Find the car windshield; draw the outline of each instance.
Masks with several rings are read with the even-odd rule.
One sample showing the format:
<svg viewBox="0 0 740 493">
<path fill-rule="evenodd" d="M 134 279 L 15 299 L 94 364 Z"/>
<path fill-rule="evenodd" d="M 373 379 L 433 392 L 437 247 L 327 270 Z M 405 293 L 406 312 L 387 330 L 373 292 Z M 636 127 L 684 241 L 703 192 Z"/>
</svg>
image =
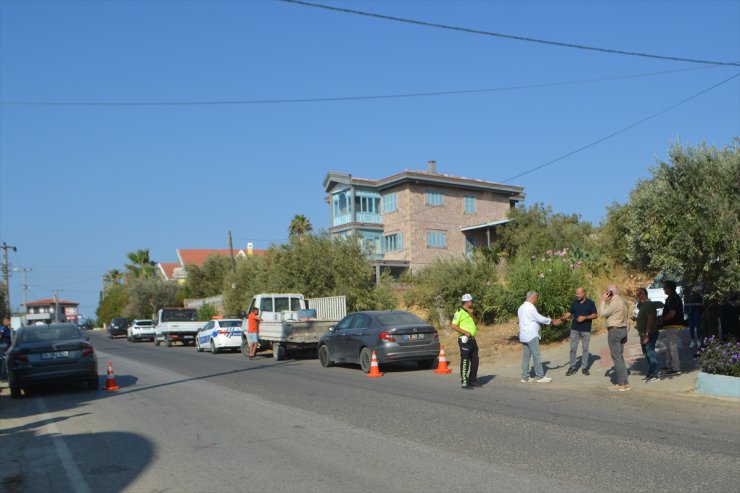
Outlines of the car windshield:
<svg viewBox="0 0 740 493">
<path fill-rule="evenodd" d="M 425 324 L 425 322 L 415 315 L 407 312 L 402 312 L 392 312 L 379 314 L 377 317 L 378 322 L 383 326 L 416 324 Z"/>
<path fill-rule="evenodd" d="M 162 315 L 162 322 L 168 322 L 197 321 L 198 319 L 197 312 L 194 310 L 165 310 Z"/>
<path fill-rule="evenodd" d="M 77 328 L 72 327 L 33 327 L 24 329 L 20 340 L 25 343 L 48 341 L 63 339 L 77 339 L 82 337 Z"/>
</svg>

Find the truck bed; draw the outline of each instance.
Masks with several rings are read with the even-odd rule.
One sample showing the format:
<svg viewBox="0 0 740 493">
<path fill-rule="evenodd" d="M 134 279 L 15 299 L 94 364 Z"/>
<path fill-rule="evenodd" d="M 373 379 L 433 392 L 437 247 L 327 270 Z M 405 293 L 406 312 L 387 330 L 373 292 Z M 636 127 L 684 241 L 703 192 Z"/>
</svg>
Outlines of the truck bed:
<svg viewBox="0 0 740 493">
<path fill-rule="evenodd" d="M 316 345 L 320 337 L 327 332 L 329 327 L 336 324 L 338 321 L 330 320 L 309 320 L 303 321 L 261 322 L 259 330 L 259 339 L 267 341 L 301 345 Z"/>
</svg>

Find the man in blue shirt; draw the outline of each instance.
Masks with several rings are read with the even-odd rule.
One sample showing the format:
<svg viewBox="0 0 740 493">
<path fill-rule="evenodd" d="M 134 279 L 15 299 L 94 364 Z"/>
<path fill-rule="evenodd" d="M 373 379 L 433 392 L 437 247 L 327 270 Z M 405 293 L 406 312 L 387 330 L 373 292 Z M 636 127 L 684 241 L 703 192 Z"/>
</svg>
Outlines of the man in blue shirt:
<svg viewBox="0 0 740 493">
<path fill-rule="evenodd" d="M 564 314 L 560 319 L 563 321 L 573 318 L 570 334 L 570 366 L 565 375 L 570 376 L 577 372 L 576 365 L 576 358 L 579 339 L 582 339 L 582 346 L 581 367 L 583 375 L 589 375 L 589 345 L 592 326 L 592 321 L 598 317 L 597 309 L 594 302 L 587 298 L 587 294 L 584 288 L 578 287 L 575 293 L 576 297 L 569 311 Z"/>
</svg>

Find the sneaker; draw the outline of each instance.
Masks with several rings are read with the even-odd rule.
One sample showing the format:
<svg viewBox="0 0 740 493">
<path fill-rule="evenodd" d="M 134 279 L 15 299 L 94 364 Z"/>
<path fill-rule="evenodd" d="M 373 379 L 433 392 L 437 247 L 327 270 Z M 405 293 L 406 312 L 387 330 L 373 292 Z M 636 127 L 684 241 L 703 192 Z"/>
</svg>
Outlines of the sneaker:
<svg viewBox="0 0 740 493">
<path fill-rule="evenodd" d="M 696 344 L 694 340 L 693 339 L 690 343 L 689 348 L 695 348 L 696 346 Z"/>
<path fill-rule="evenodd" d="M 681 374 L 681 371 L 679 370 L 668 370 L 664 372 L 665 375 L 672 376 L 676 376 Z"/>
<path fill-rule="evenodd" d="M 470 382 L 467 384 L 471 387 L 475 387 L 478 388 L 482 387 L 482 385 L 476 382 Z"/>
<path fill-rule="evenodd" d="M 656 376 L 651 376 L 646 379 L 646 383 L 654 383 L 660 381 L 660 378 Z"/>
<path fill-rule="evenodd" d="M 613 391 L 621 391 L 622 387 L 622 385 L 614 385 L 609 387 L 608 386 L 608 390 Z"/>
<path fill-rule="evenodd" d="M 567 371 L 566 374 L 566 376 L 570 376 L 576 373 L 577 371 L 578 370 L 574 367 L 570 367 Z"/>
<path fill-rule="evenodd" d="M 536 380 L 537 383 L 548 383 L 552 381 L 552 379 L 548 377 L 544 376 Z"/>
<path fill-rule="evenodd" d="M 627 384 L 620 386 L 620 390 L 619 388 L 618 391 L 622 392 L 631 390 L 631 387 Z"/>
<path fill-rule="evenodd" d="M 464 390 L 472 390 L 473 388 L 472 386 L 467 384 L 464 384 L 460 387 Z"/>
<path fill-rule="evenodd" d="M 535 379 L 531 377 L 527 377 L 520 380 L 521 383 L 530 383 L 535 381 Z"/>
<path fill-rule="evenodd" d="M 590 373 L 588 369 L 585 368 L 583 369 L 582 370 L 583 375 L 587 375 L 586 376 L 590 375 Z"/>
</svg>

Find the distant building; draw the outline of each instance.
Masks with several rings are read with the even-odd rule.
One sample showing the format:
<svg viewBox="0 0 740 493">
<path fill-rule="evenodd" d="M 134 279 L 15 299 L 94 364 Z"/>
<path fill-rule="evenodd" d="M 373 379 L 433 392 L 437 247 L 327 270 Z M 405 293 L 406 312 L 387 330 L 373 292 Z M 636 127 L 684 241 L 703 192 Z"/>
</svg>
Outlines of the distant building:
<svg viewBox="0 0 740 493">
<path fill-rule="evenodd" d="M 526 197 L 522 187 L 437 173 L 435 161 L 429 161 L 427 171 L 405 171 L 389 177 L 376 180 L 355 177 L 345 173 L 329 172 L 323 181 L 330 213 L 330 235 L 356 237 L 375 264 L 378 273 L 382 267 L 395 274 L 408 269 L 415 271 L 445 256 L 462 257 L 470 255 L 475 248 L 490 247 L 495 240 L 496 228 L 507 222 L 508 211 Z"/>
<path fill-rule="evenodd" d="M 53 298 L 49 298 L 27 303 L 27 314 L 25 315 L 26 323 L 30 325 L 39 322 L 44 323 L 67 322 L 77 322 L 79 317 L 78 307 L 80 303 Z"/>
<path fill-rule="evenodd" d="M 165 263 L 158 263 L 157 265 L 161 276 L 166 280 L 176 281 L 182 283 L 187 277 L 186 267 L 191 266 L 202 267 L 208 257 L 212 255 L 230 257 L 230 249 L 177 249 L 176 251 L 179 262 Z M 252 255 L 263 255 L 266 250 L 253 249 L 250 244 L 244 249 L 233 250 L 235 258 L 244 257 Z"/>
</svg>

